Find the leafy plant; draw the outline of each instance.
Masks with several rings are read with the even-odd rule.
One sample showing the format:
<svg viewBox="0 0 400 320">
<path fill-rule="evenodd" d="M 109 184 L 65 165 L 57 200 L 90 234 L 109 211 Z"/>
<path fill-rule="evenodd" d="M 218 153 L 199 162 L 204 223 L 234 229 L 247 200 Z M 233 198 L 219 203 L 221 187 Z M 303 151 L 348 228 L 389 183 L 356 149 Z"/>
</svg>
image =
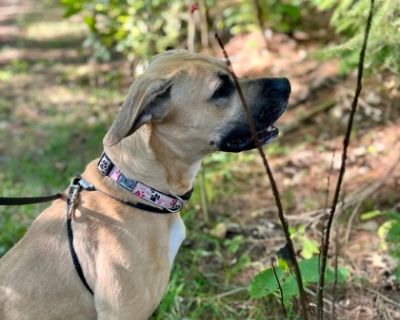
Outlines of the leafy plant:
<svg viewBox="0 0 400 320">
<path fill-rule="evenodd" d="M 69 17 L 78 14 L 82 15 L 84 22 L 91 32 L 84 45 L 92 47 L 95 58 L 106 60 L 110 59 L 113 51 L 122 53 L 131 61 L 143 60 L 157 52 L 165 50 L 167 47 L 176 45 L 186 34 L 185 22 L 187 18 L 184 2 L 161 0 L 153 1 L 111 0 L 107 1 L 95 0 L 60 0 L 65 9 L 65 16 Z"/>
<path fill-rule="evenodd" d="M 89 33 L 84 45 L 91 48 L 94 58 L 102 60 L 109 60 L 114 52 L 123 54 L 130 62 L 139 63 L 147 60 L 151 56 L 170 47 L 181 47 L 184 41 L 188 36 L 188 31 L 191 20 L 188 3 L 184 1 L 153 0 L 155 1 L 135 0 L 61 0 L 65 13 L 65 17 L 80 15 L 88 29 Z M 206 0 L 204 4 L 210 31 L 215 25 L 219 29 L 224 29 L 231 34 L 236 34 L 253 30 L 259 27 L 255 12 L 254 1 L 248 0 L 243 0 L 232 2 L 222 2 L 214 0 Z M 259 2 L 262 13 L 261 18 L 265 21 L 265 25 L 276 31 L 290 32 L 296 27 L 300 27 L 301 17 L 301 0 L 268 0 Z"/>
<path fill-rule="evenodd" d="M 319 253 L 319 246 L 317 242 L 306 235 L 306 231 L 304 225 L 299 225 L 296 230 L 294 227 L 290 228 L 290 232 L 293 240 L 301 245 L 301 249 L 300 253 L 303 258 L 308 259 L 312 258 L 314 255 Z"/>
<path fill-rule="evenodd" d="M 256 276 L 252 281 L 249 287 L 249 291 L 252 298 L 261 298 L 271 296 L 278 298 L 281 296 L 280 295 L 278 283 L 272 268 L 268 268 Z M 290 301 L 299 295 L 297 283 L 294 276 L 288 267 L 285 261 L 279 259 L 279 266 L 275 268 L 277 276 L 282 288 L 283 294 L 283 300 L 285 305 L 289 305 Z M 299 266 L 301 271 L 303 282 L 306 287 L 317 283 L 319 277 L 318 266 L 319 264 L 317 255 L 309 259 L 304 259 L 299 262 Z M 345 268 L 338 268 L 338 283 L 344 283 L 348 277 L 349 271 Z M 333 283 L 335 279 L 334 269 L 328 267 L 326 274 L 326 283 Z"/>
<path fill-rule="evenodd" d="M 338 57 L 341 59 L 341 69 L 342 73 L 346 73 L 353 69 L 356 65 L 358 60 L 358 51 L 355 49 L 360 47 L 363 35 L 362 29 L 367 16 L 370 0 L 312 0 L 312 3 L 321 10 L 334 10 L 330 21 L 336 32 L 342 36 L 346 41 L 339 45 L 334 45 L 327 49 L 321 52 L 321 57 L 325 58 Z M 375 12 L 368 47 L 368 53 L 366 57 L 366 66 L 370 71 L 377 70 L 389 70 L 396 73 L 400 71 L 400 57 L 397 53 L 400 48 L 400 8 L 397 1 L 375 0 Z"/>
</svg>

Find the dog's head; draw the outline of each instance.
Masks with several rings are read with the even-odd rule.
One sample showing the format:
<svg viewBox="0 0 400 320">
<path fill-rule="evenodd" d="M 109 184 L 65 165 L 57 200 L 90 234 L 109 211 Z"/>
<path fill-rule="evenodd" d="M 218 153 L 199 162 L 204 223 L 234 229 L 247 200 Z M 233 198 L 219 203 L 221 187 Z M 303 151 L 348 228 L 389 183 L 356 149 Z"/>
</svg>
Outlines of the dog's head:
<svg viewBox="0 0 400 320">
<path fill-rule="evenodd" d="M 238 152 L 256 148 L 249 129 L 246 116 L 232 78 L 224 62 L 216 58 L 180 50 L 178 51 L 168 51 L 155 57 L 143 74 L 135 80 L 117 118 L 104 139 L 104 146 L 111 146 L 131 137 L 142 127 L 150 128 L 151 133 L 183 157 L 199 159 L 214 151 Z M 290 92 L 289 81 L 285 78 L 261 78 L 259 79 L 241 79 L 240 84 L 245 98 L 251 110 L 260 142 L 265 144 L 277 137 L 278 131 L 273 124 L 285 110 Z"/>
</svg>

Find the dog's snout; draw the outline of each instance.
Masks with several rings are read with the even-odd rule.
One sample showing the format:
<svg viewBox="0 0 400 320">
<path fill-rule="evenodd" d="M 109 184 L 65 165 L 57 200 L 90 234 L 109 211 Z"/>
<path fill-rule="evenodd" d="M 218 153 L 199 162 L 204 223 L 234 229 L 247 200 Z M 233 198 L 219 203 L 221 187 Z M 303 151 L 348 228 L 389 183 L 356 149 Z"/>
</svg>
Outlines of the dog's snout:
<svg viewBox="0 0 400 320">
<path fill-rule="evenodd" d="M 281 78 L 272 78 L 264 79 L 264 88 L 271 92 L 272 91 L 277 91 L 282 94 L 286 97 L 288 97 L 291 91 L 290 83 L 288 79 L 283 77 Z"/>
<path fill-rule="evenodd" d="M 286 78 L 277 78 L 276 81 L 276 90 L 278 90 L 287 95 L 287 96 L 290 94 L 291 90 L 290 83 L 288 79 Z"/>
<path fill-rule="evenodd" d="M 258 107 L 255 111 L 256 118 L 258 122 L 263 124 L 268 123 L 272 123 L 283 113 L 286 108 L 291 89 L 289 81 L 287 78 L 263 78 L 262 81 L 262 90 L 265 101 L 262 107 L 258 109 Z"/>
</svg>

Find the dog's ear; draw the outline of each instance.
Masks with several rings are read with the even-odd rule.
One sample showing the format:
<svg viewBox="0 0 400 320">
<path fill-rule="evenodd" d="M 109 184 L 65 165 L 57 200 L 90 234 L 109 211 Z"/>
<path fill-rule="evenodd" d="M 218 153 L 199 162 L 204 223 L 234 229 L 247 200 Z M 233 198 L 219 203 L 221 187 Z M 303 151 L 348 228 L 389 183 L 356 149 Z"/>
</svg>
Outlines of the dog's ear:
<svg viewBox="0 0 400 320">
<path fill-rule="evenodd" d="M 170 79 L 157 79 L 146 77 L 147 78 L 138 79 L 133 83 L 126 98 L 116 119 L 103 140 L 104 145 L 111 146 L 116 144 L 124 138 L 132 134 L 141 126 L 146 123 L 161 121 L 166 112 L 166 104 L 170 99 L 170 93 L 173 81 Z"/>
</svg>

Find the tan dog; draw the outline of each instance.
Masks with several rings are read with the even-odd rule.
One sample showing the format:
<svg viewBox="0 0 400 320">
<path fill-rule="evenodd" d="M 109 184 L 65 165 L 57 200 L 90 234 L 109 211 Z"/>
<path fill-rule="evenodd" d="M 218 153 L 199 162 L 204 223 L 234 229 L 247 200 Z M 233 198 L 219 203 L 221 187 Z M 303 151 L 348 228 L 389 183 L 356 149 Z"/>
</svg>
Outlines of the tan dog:
<svg viewBox="0 0 400 320">
<path fill-rule="evenodd" d="M 0 320 L 93 319 L 115 320 L 134 319 L 148 319 L 157 307 L 165 291 L 169 278 L 172 263 L 186 232 L 179 213 L 162 215 L 134 208 L 97 192 L 82 191 L 79 195 L 79 204 L 73 219 L 74 244 L 87 282 L 94 292 L 94 296 L 84 287 L 73 265 L 67 241 L 66 226 L 66 203 L 62 200 L 56 200 L 35 220 L 23 238 L 0 260 Z M 223 61 L 208 56 L 180 51 L 169 51 L 155 57 L 143 75 L 134 82 L 118 116 L 103 141 L 105 152 L 126 177 L 138 180 L 166 194 L 181 195 L 191 189 L 202 158 L 214 151 L 237 152 L 254 148 L 246 118 L 232 80 Z M 277 136 L 277 129 L 272 125 L 285 109 L 290 91 L 289 83 L 286 78 L 241 80 L 241 86 L 252 112 L 261 142 L 266 143 Z M 123 201 L 138 202 L 142 201 L 99 172 L 96 160 L 88 164 L 82 176 L 98 188 Z"/>
</svg>

